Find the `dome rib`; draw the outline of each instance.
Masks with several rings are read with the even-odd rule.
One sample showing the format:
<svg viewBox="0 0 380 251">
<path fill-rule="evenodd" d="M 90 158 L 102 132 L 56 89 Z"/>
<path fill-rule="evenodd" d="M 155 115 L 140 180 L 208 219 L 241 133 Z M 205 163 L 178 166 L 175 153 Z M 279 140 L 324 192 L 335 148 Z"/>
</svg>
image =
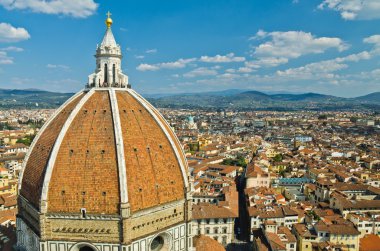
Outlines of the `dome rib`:
<svg viewBox="0 0 380 251">
<path fill-rule="evenodd" d="M 72 122 L 75 118 L 83 106 L 90 98 L 94 93 L 95 91 L 92 89 L 84 96 L 76 106 L 67 119 L 64 124 L 59 134 L 51 152 L 47 166 L 42 187 L 42 190 L 40 204 L 41 212 L 46 213 L 47 208 L 44 202 L 47 202 L 48 196 L 49 186 L 51 179 L 57 156 L 61 147 L 64 138 Z"/>
<path fill-rule="evenodd" d="M 120 193 L 120 197 L 121 203 L 128 203 L 128 189 L 126 173 L 126 166 L 124 154 L 124 143 L 123 141 L 121 125 L 119 113 L 119 108 L 117 99 L 116 94 L 114 89 L 110 89 L 109 92 L 111 104 L 112 113 L 114 122 L 114 128 L 116 144 L 117 156 L 118 167 L 119 175 Z"/>
<path fill-rule="evenodd" d="M 42 127 L 36 137 L 33 141 L 23 163 L 23 167 L 19 179 L 19 194 L 32 204 L 37 209 L 39 209 L 41 191 L 44 173 L 46 170 L 47 162 L 50 156 L 51 150 L 55 143 L 63 123 L 67 118 L 74 108 L 84 95 L 84 91 L 80 91 L 67 100 L 65 103 L 60 106 Z M 42 149 L 46 147 L 49 150 Z"/>
<path fill-rule="evenodd" d="M 57 155 L 51 158 L 56 158 L 52 171 L 50 183 L 46 188 L 47 196 L 47 213 L 62 213 L 79 214 L 82 207 L 85 208 L 87 213 L 97 215 L 101 214 L 110 215 L 118 215 L 120 212 L 120 199 L 119 168 L 117 158 L 117 150 L 115 137 L 114 124 L 109 89 L 90 89 L 95 91 L 82 106 L 80 110 L 72 121 L 66 132 L 62 132 L 64 136 Z"/>
<path fill-rule="evenodd" d="M 126 90 L 120 89 L 116 91 L 120 112 L 120 118 L 123 126 L 122 129 L 124 141 L 126 166 L 128 182 L 128 190 L 130 210 L 133 215 L 139 211 L 160 206 L 186 198 L 186 187 L 177 153 L 173 148 L 171 140 L 167 138 L 167 133 L 155 116 L 143 102 L 133 95 L 130 89 Z"/>
</svg>

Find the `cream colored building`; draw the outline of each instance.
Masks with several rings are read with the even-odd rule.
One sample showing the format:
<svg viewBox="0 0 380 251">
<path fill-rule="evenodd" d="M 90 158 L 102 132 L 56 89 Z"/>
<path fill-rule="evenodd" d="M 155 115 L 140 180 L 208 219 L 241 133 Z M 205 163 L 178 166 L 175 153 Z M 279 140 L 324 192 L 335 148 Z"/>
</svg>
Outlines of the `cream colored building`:
<svg viewBox="0 0 380 251">
<path fill-rule="evenodd" d="M 193 205 L 193 209 L 192 232 L 196 235 L 205 235 L 212 238 L 217 241 L 224 246 L 230 243 L 234 240 L 234 222 L 238 215 L 229 208 L 210 204 L 206 205 Z"/>
<path fill-rule="evenodd" d="M 319 247 L 322 251 L 321 247 L 328 246 L 333 250 L 336 248 L 340 248 L 342 250 L 359 251 L 359 245 L 360 233 L 353 225 L 345 224 L 327 224 L 322 221 L 320 221 L 313 226 L 307 226 L 304 224 L 295 224 L 293 228 L 293 232 L 297 238 L 297 245 L 299 251 L 309 251 L 316 250 L 312 247 Z"/>
</svg>

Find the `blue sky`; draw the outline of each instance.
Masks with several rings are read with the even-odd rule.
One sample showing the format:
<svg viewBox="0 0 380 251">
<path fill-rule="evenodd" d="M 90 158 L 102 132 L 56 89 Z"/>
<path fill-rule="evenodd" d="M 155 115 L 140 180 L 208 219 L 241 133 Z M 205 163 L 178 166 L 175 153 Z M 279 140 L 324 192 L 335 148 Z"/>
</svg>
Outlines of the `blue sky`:
<svg viewBox="0 0 380 251">
<path fill-rule="evenodd" d="M 94 71 L 95 65 L 94 55 L 97 43 L 101 41 L 106 28 L 104 22 L 108 9 L 112 14 L 113 24 L 112 29 L 116 39 L 123 49 L 123 70 L 128 75 L 133 88 L 142 93 L 173 93 L 210 91 L 230 89 L 251 89 L 268 92 L 315 92 L 348 97 L 361 95 L 380 90 L 380 1 L 376 0 L 176 0 L 155 1 L 141 0 L 118 1 L 70 0 L 39 1 L 35 0 L 0 0 L 0 88 L 13 88 L 17 89 L 34 88 L 64 92 L 78 91 L 84 86 L 88 75 Z"/>
</svg>

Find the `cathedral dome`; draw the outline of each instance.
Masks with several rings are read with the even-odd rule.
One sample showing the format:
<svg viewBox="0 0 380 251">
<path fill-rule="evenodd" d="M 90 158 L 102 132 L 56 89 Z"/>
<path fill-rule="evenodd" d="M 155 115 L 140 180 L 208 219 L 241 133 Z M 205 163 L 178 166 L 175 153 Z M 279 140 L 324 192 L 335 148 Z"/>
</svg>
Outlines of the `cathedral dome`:
<svg viewBox="0 0 380 251">
<path fill-rule="evenodd" d="M 94 73 L 90 74 L 85 89 L 79 92 L 63 104 L 43 126 L 32 143 L 23 165 L 23 171 L 20 177 L 17 222 L 17 245 L 20 250 L 33 251 L 37 250 L 74 251 L 90 250 L 94 251 L 125 250 L 135 251 L 192 250 L 191 219 L 192 188 L 189 184 L 189 171 L 183 150 L 175 134 L 158 110 L 132 89 L 121 67 L 121 49 L 115 40 L 111 30 L 110 14 L 108 12 L 107 29 L 101 44 L 96 49 L 96 67 Z"/>
<path fill-rule="evenodd" d="M 22 180 L 20 194 L 39 210 L 45 206 L 46 213 L 78 213 L 84 207 L 88 214 L 119 214 L 120 203 L 129 203 L 131 213 L 175 201 L 184 199 L 188 185 L 186 161 L 181 147 L 176 137 L 168 124 L 159 112 L 150 104 L 133 90 L 128 88 L 92 88 L 78 93 L 65 103 L 43 127 L 33 145 L 27 158 Z"/>
</svg>

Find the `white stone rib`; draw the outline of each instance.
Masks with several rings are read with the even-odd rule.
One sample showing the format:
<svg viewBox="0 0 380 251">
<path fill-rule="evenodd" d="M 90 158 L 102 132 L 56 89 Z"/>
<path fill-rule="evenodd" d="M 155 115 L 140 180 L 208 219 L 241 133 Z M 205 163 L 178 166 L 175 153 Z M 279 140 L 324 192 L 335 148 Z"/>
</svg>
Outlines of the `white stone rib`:
<svg viewBox="0 0 380 251">
<path fill-rule="evenodd" d="M 41 212 L 43 208 L 43 202 L 47 202 L 48 190 L 52 173 L 56 158 L 63 140 L 72 122 L 80 110 L 83 106 L 85 104 L 95 91 L 92 89 L 84 96 L 76 106 L 65 122 L 63 127 L 62 128 L 52 149 L 49 160 L 47 166 L 42 189 L 41 199 L 40 204 L 41 202 Z M 43 212 L 41 213 L 45 213 L 47 212 Z"/>
<path fill-rule="evenodd" d="M 118 166 L 119 177 L 120 193 L 120 197 L 121 203 L 128 203 L 127 177 L 126 176 L 126 166 L 124 152 L 124 146 L 120 118 L 119 109 L 116 94 L 114 89 L 109 89 L 109 93 L 110 97 L 112 112 L 116 145 L 117 156 Z"/>
<path fill-rule="evenodd" d="M 165 134 L 171 145 L 171 146 L 175 153 L 177 160 L 180 165 L 183 178 L 185 185 L 186 188 L 190 188 L 189 187 L 188 179 L 185 167 L 186 163 L 183 163 L 181 159 L 180 154 L 177 149 L 177 148 L 172 138 L 169 133 L 165 127 L 162 123 L 160 119 L 159 119 L 154 111 L 151 110 L 155 109 L 155 108 L 149 104 L 146 100 L 133 90 L 132 89 L 128 89 L 125 91 L 128 91 L 132 96 L 138 100 L 140 104 L 144 106 L 144 107 L 153 117 L 157 122 Z M 164 120 L 166 124 L 167 123 L 165 119 L 163 117 L 163 122 Z M 174 137 L 176 137 L 177 136 L 173 133 Z M 170 130 L 170 126 L 167 124 L 169 128 Z M 156 112 L 159 114 L 158 110 Z M 174 140 L 178 140 L 177 138 Z"/>
<path fill-rule="evenodd" d="M 48 126 L 65 107 L 83 93 L 83 90 L 82 90 L 75 94 L 60 106 L 53 114 L 44 124 L 39 131 L 33 141 L 24 159 L 22 166 L 21 172 L 19 176 L 19 182 L 18 187 L 19 195 L 21 189 L 23 176 L 25 168 L 31 153 L 33 150 L 36 143 L 37 142 L 44 131 Z"/>
</svg>

